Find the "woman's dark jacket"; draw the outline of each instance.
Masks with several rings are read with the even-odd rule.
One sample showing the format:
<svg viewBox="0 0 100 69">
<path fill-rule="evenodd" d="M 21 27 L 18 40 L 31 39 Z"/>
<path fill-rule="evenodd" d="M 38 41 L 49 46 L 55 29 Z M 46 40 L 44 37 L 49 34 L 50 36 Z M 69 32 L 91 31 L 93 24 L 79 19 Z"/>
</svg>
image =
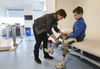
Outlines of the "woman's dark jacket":
<svg viewBox="0 0 100 69">
<path fill-rule="evenodd" d="M 34 20 L 34 25 L 37 35 L 42 33 L 45 32 L 46 32 L 50 35 L 52 35 L 53 34 L 52 29 L 53 27 L 56 32 L 57 32 L 61 31 L 57 28 L 58 23 L 56 22 L 58 22 L 57 18 L 57 14 L 55 13 L 51 13 L 53 14 L 46 14 Z"/>
</svg>

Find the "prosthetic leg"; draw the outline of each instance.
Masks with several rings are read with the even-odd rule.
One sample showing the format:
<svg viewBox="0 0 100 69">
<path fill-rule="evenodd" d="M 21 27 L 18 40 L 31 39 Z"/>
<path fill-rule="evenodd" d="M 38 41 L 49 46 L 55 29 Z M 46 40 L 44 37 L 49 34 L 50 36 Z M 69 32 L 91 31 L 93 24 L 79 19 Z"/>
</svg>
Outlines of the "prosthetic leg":
<svg viewBox="0 0 100 69">
<path fill-rule="evenodd" d="M 50 48 L 48 49 L 45 48 L 45 50 L 44 48 L 45 52 L 52 54 L 54 53 L 54 50 L 53 50 L 56 45 L 56 42 L 53 47 L 52 48 L 51 50 Z M 59 35 L 57 39 L 61 38 L 62 40 L 62 36 L 66 36 L 65 37 L 72 35 L 69 33 L 64 34 L 62 33 L 63 34 Z"/>
<path fill-rule="evenodd" d="M 63 59 L 64 60 L 56 65 L 54 65 L 58 68 L 65 68 L 66 67 L 65 58 L 65 57 L 68 52 L 68 48 L 70 44 L 74 43 L 74 40 L 70 38 L 71 39 L 65 40 L 62 42 L 62 47 L 63 55 L 62 53 Z"/>
<path fill-rule="evenodd" d="M 65 58 L 66 54 L 68 53 L 68 49 L 69 45 L 75 42 L 72 38 L 70 38 L 68 39 L 63 41 L 62 43 L 62 47 L 63 55 L 62 53 L 63 59 L 63 61 L 59 63 L 56 65 L 55 64 L 56 68 L 65 68 L 66 67 Z M 46 49 L 45 47 L 44 51 L 45 49 L 45 52 L 52 54 L 53 54 L 54 50 L 53 50 L 56 44 L 57 43 L 55 43 L 52 49 Z M 62 35 L 66 37 L 70 35 L 69 33 L 69 35 L 65 34 L 66 35 Z M 62 38 L 61 34 L 57 39 Z"/>
<path fill-rule="evenodd" d="M 68 51 L 68 47 L 64 46 L 66 47 L 63 46 L 63 52 L 62 57 L 63 55 L 63 61 L 56 65 L 55 64 L 56 68 L 65 68 L 66 67 L 65 58 L 66 55 Z"/>
<path fill-rule="evenodd" d="M 53 47 L 52 48 L 51 50 L 50 48 L 48 49 L 45 48 L 45 50 L 44 48 L 45 52 L 52 54 L 54 53 L 54 50 L 53 50 L 56 45 L 56 42 Z M 61 34 L 60 37 L 59 35 L 57 39 L 62 38 Z"/>
</svg>

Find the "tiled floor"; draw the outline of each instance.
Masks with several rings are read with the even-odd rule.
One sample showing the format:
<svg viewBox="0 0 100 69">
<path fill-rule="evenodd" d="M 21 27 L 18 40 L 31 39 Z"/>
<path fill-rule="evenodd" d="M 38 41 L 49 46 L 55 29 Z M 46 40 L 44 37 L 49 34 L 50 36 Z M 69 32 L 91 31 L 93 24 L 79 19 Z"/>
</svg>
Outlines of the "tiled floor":
<svg viewBox="0 0 100 69">
<path fill-rule="evenodd" d="M 60 51 L 56 48 L 54 50 L 54 54 L 50 56 L 52 56 L 55 58 L 52 60 L 44 59 L 43 51 L 44 50 L 40 49 L 40 56 L 39 56 L 42 62 L 42 64 L 38 64 L 34 61 L 34 57 L 33 57 L 30 55 L 34 53 L 32 52 L 34 48 L 35 40 L 33 36 L 29 36 L 31 37 L 25 37 L 23 40 L 16 49 L 15 51 L 11 52 L 0 52 L 0 69 L 58 69 L 54 66 L 57 64 L 62 61 L 63 57 L 62 56 L 62 52 Z M 85 60 L 81 59 L 80 58 L 75 56 L 68 53 L 66 57 L 66 69 L 100 69 L 100 67 L 97 66 Z"/>
</svg>

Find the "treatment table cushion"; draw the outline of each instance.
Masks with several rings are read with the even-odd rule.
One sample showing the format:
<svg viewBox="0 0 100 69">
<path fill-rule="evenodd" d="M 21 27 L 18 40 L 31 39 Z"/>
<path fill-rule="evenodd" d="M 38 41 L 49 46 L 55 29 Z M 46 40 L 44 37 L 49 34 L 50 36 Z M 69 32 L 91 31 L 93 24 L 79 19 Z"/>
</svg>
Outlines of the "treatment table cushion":
<svg viewBox="0 0 100 69">
<path fill-rule="evenodd" d="M 100 57 L 100 38 L 98 38 L 90 36 L 86 36 L 84 40 L 81 42 L 77 42 L 72 44 L 72 46 L 73 46 L 84 51 L 94 55 Z"/>
</svg>

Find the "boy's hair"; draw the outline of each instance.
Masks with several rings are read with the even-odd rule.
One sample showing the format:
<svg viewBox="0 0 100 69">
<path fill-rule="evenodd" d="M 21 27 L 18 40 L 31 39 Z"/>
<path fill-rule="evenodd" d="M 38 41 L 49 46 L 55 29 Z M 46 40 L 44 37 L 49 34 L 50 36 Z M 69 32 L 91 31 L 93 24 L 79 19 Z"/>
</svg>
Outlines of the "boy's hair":
<svg viewBox="0 0 100 69">
<path fill-rule="evenodd" d="M 60 9 L 56 11 L 56 14 L 60 14 L 59 15 L 64 17 L 65 19 L 67 15 L 65 11 L 66 10 Z"/>
<path fill-rule="evenodd" d="M 73 10 L 73 13 L 77 12 L 75 13 L 79 14 L 82 13 L 83 15 L 83 8 L 79 6 L 77 7 Z"/>
</svg>

